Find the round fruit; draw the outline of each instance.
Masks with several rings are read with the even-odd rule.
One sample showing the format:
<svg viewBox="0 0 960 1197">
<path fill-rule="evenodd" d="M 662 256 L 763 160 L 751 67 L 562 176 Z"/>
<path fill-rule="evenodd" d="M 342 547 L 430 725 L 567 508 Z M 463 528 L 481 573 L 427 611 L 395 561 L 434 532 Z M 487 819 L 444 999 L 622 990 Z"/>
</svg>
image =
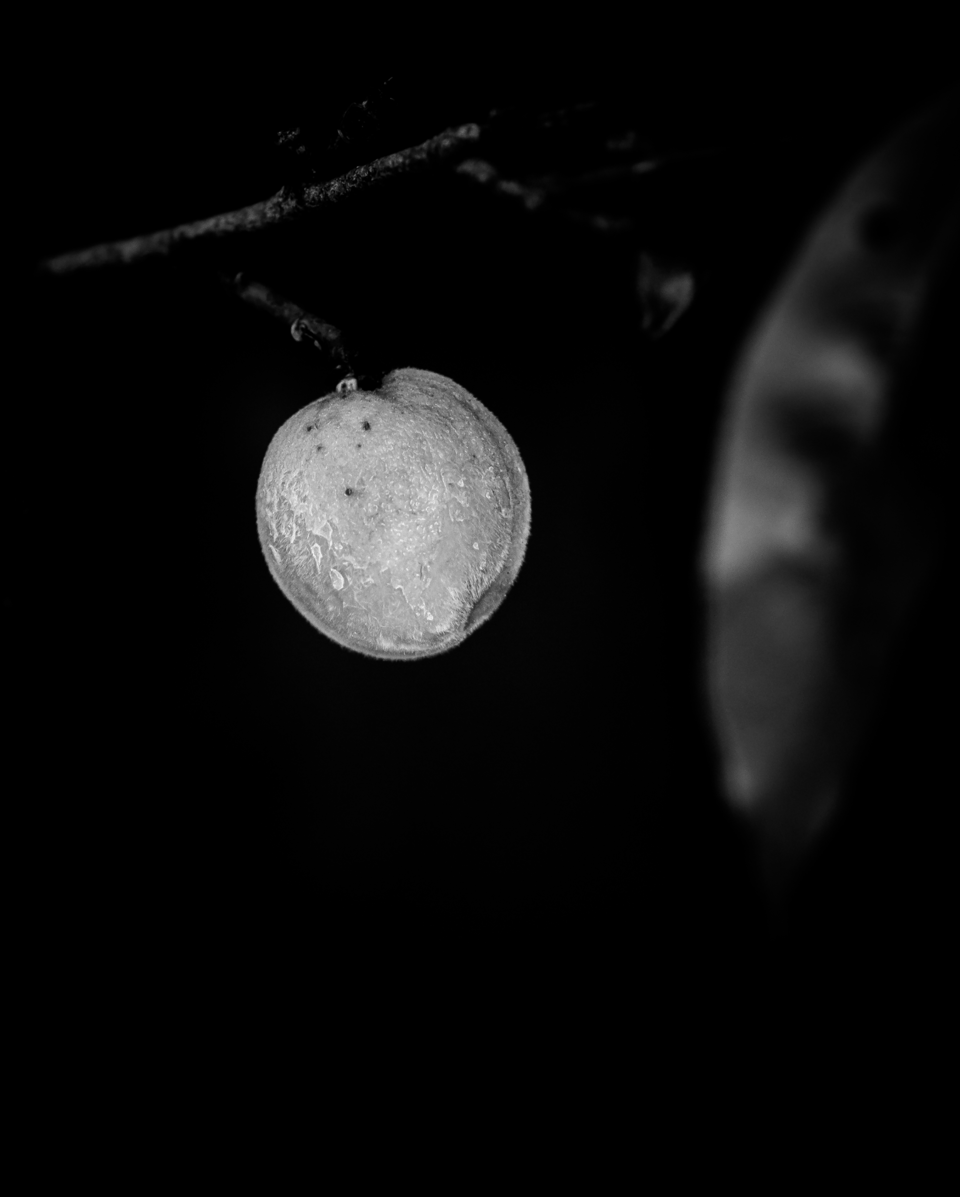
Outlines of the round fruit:
<svg viewBox="0 0 960 1197">
<path fill-rule="evenodd" d="M 498 608 L 520 570 L 530 529 L 530 496 L 527 475 L 515 443 L 498 419 L 480 402 L 450 379 L 427 371 L 401 368 L 388 375 L 378 390 L 362 391 L 349 381 L 296 413 L 276 433 L 265 456 L 257 490 L 257 526 L 269 570 L 288 600 L 325 636 L 346 648 L 379 658 L 406 659 L 435 654 L 460 642 Z"/>
</svg>

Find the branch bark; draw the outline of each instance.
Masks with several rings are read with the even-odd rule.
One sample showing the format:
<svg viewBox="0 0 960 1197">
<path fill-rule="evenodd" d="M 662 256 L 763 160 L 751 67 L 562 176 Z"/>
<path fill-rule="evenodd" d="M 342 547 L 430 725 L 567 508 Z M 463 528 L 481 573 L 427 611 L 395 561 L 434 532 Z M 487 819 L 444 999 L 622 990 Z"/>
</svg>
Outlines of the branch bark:
<svg viewBox="0 0 960 1197">
<path fill-rule="evenodd" d="M 222 274 L 220 279 L 242 300 L 276 317 L 287 325 L 294 340 L 311 342 L 319 349 L 329 355 L 336 366 L 352 374 L 357 370 L 356 356 L 345 344 L 341 330 L 279 295 L 264 284 L 248 279 L 242 272 L 232 277 Z"/>
<path fill-rule="evenodd" d="M 189 242 L 253 231 L 295 219 L 328 203 L 337 202 L 357 191 L 406 173 L 426 168 L 471 148 L 480 136 L 481 128 L 478 124 L 468 124 L 446 131 L 420 144 L 394 153 L 348 171 L 344 176 L 326 182 L 306 184 L 293 192 L 283 188 L 274 196 L 241 209 L 145 235 L 99 245 L 57 256 L 41 263 L 41 271 L 59 275 L 99 267 L 130 264 L 152 256 L 169 254 L 174 247 Z"/>
<path fill-rule="evenodd" d="M 298 218 L 329 203 L 335 203 L 360 190 L 407 173 L 424 169 L 472 150 L 482 134 L 493 128 L 524 122 L 546 131 L 592 114 L 601 106 L 593 102 L 521 119 L 509 113 L 493 111 L 485 124 L 471 123 L 449 129 L 421 143 L 355 167 L 335 179 L 322 182 L 304 181 L 294 187 L 285 187 L 266 200 L 232 211 L 148 234 L 102 244 L 52 257 L 39 264 L 43 273 L 59 275 L 101 267 L 132 264 L 150 257 L 162 256 L 187 243 L 259 230 Z M 492 165 L 475 159 L 460 166 L 464 174 L 504 195 L 520 201 L 530 210 L 539 207 L 544 200 L 571 187 L 611 181 L 656 169 L 660 162 L 646 161 L 616 167 L 558 184 L 554 179 L 540 186 L 503 179 Z M 569 216 L 604 230 L 624 231 L 630 222 L 572 212 Z M 631 133 L 623 144 L 614 140 L 607 147 L 615 151 L 632 149 L 635 138 Z"/>
<path fill-rule="evenodd" d="M 527 211 L 536 211 L 548 202 L 571 192 L 594 186 L 620 181 L 656 170 L 662 164 L 657 161 L 645 161 L 566 179 L 551 179 L 528 183 L 503 178 L 495 167 L 487 161 L 470 158 L 456 166 L 456 173 L 469 178 L 506 198 L 520 203 Z M 635 228 L 633 220 L 606 216 L 598 213 L 585 213 L 570 209 L 562 209 L 562 215 L 574 221 L 587 224 L 602 232 L 630 232 Z"/>
</svg>

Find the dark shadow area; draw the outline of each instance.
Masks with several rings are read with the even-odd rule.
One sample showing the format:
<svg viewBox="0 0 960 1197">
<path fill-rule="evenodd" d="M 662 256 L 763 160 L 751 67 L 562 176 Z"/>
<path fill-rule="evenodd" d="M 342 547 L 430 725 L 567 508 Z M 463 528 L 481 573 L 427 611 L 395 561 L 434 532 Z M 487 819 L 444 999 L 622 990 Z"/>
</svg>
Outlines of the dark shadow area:
<svg viewBox="0 0 960 1197">
<path fill-rule="evenodd" d="M 197 1000 L 223 1025 L 265 1011 L 416 1006 L 423 991 L 444 994 L 438 1019 L 479 1003 L 507 1017 L 519 993 L 629 1012 L 657 1008 L 709 1019 L 802 978 L 815 989 L 831 975 L 936 983 L 949 923 L 945 822 L 951 774 L 942 687 L 948 620 L 943 583 L 931 589 L 911 622 L 838 828 L 805 876 L 776 937 L 770 932 L 747 838 L 722 805 L 700 691 L 701 616 L 696 556 L 721 393 L 741 339 L 808 222 L 862 149 L 935 85 L 917 76 L 892 88 L 872 73 L 848 86 L 837 74 L 813 100 L 765 76 L 762 111 L 742 81 L 725 94 L 726 76 L 627 117 L 658 146 L 718 149 L 718 159 L 659 176 L 638 200 L 638 236 L 620 239 L 513 206 L 460 178 L 423 178 L 357 198 L 323 224 L 216 249 L 214 264 L 242 268 L 344 330 L 384 369 L 409 366 L 445 373 L 473 393 L 509 428 L 530 474 L 533 531 L 518 582 L 494 617 L 452 653 L 415 663 L 370 662 L 324 641 L 278 593 L 260 556 L 253 497 L 265 447 L 284 419 L 338 382 L 321 355 L 183 261 L 33 284 L 25 411 L 30 447 L 43 449 L 28 501 L 60 529 L 33 542 L 47 636 L 29 678 L 45 730 L 31 750 L 38 797 L 23 785 L 24 920 L 44 967 L 93 993 L 112 977 L 129 1002 L 159 1001 L 173 1020 Z M 202 135 L 180 111 L 118 116 L 109 143 L 65 116 L 41 165 L 30 248 L 39 256 L 209 213 L 266 196 L 283 181 L 264 132 L 297 107 L 288 95 L 276 111 L 238 112 Z M 645 249 L 681 255 L 697 281 L 693 306 L 661 340 L 644 340 L 636 294 L 637 253 Z M 418 98 L 408 122 L 428 135 L 484 106 L 487 88 Z M 64 205 L 49 198 L 59 162 L 85 184 Z M 532 109 L 542 96 L 529 77 L 510 96 Z"/>
</svg>

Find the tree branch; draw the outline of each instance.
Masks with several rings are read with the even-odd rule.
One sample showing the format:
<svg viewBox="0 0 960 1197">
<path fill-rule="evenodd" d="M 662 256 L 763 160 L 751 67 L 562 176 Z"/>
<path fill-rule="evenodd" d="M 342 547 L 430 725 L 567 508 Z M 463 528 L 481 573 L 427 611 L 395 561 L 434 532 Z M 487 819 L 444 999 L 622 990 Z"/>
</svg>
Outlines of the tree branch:
<svg viewBox="0 0 960 1197">
<path fill-rule="evenodd" d="M 110 242 L 55 256 L 40 263 L 40 271 L 57 275 L 106 266 L 132 264 L 149 257 L 168 255 L 174 248 L 190 242 L 254 231 L 290 221 L 326 204 L 336 202 L 377 183 L 430 166 L 465 152 L 490 129 L 514 129 L 525 126 L 544 131 L 556 130 L 601 112 L 603 106 L 594 101 L 535 115 L 493 110 L 484 124 L 471 123 L 449 129 L 421 143 L 355 167 L 327 182 L 302 181 L 292 187 L 284 187 L 270 198 L 233 211 L 148 234 Z M 476 161 L 462 167 L 464 173 L 504 194 L 521 200 L 531 211 L 558 188 L 555 182 L 540 187 L 502 179 L 490 164 Z M 642 162 L 615 168 L 573 180 L 559 188 L 605 182 L 654 169 L 659 163 Z M 566 215 L 604 230 L 623 230 L 629 222 L 571 212 Z M 609 152 L 628 152 L 636 147 L 636 135 L 629 131 L 606 141 Z M 299 129 L 280 136 L 281 145 L 297 140 Z M 296 151 L 311 157 L 309 146 L 297 145 Z"/>
<path fill-rule="evenodd" d="M 40 269 L 54 275 L 103 266 L 130 264 L 152 256 L 169 254 L 175 246 L 200 239 L 215 238 L 261 229 L 297 218 L 327 203 L 336 202 L 357 191 L 394 177 L 430 166 L 467 149 L 480 137 L 481 130 L 478 124 L 468 124 L 444 132 L 418 145 L 394 153 L 348 171 L 345 175 L 327 182 L 307 184 L 292 192 L 284 188 L 270 198 L 238 210 L 150 234 L 104 244 L 57 256 L 41 263 Z"/>
<path fill-rule="evenodd" d="M 297 341 L 307 340 L 329 355 L 338 367 L 354 373 L 354 356 L 345 345 L 340 330 L 279 295 L 263 284 L 246 278 L 243 273 L 233 276 L 221 275 L 221 280 L 232 289 L 239 298 L 276 317 L 288 325 L 292 336 Z"/>
<path fill-rule="evenodd" d="M 526 185 L 516 181 L 503 179 L 493 165 L 488 162 L 477 159 L 467 159 L 456 168 L 456 173 L 466 176 L 498 193 L 520 201 L 527 210 L 533 210 L 542 205 L 547 198 L 546 188 Z"/>
<path fill-rule="evenodd" d="M 570 192 L 620 181 L 656 170 L 663 164 L 655 160 L 614 167 L 567 179 L 539 180 L 536 184 L 504 179 L 491 163 L 477 159 L 469 159 L 456 166 L 456 172 L 470 178 L 500 195 L 519 202 L 529 211 L 537 210 L 549 201 Z M 561 215 L 571 220 L 589 225 L 602 232 L 628 232 L 634 229 L 634 222 L 625 218 L 616 218 L 597 213 L 586 213 L 564 208 Z"/>
</svg>

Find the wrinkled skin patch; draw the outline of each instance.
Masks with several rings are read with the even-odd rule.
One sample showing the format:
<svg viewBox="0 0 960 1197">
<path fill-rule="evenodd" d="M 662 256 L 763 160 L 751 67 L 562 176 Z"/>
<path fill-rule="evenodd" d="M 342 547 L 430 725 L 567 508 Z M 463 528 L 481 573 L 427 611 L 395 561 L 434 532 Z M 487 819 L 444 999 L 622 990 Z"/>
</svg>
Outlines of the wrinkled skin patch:
<svg viewBox="0 0 960 1197">
<path fill-rule="evenodd" d="M 268 568 L 285 595 L 313 626 L 342 647 L 383 659 L 409 659 L 438 653 L 452 647 L 492 614 L 508 591 L 522 563 L 530 526 L 530 496 L 526 471 L 509 433 L 489 410 L 451 380 L 425 371 L 402 369 L 389 374 L 378 391 L 336 391 L 303 408 L 280 428 L 267 450 L 257 489 L 257 525 Z"/>
</svg>

